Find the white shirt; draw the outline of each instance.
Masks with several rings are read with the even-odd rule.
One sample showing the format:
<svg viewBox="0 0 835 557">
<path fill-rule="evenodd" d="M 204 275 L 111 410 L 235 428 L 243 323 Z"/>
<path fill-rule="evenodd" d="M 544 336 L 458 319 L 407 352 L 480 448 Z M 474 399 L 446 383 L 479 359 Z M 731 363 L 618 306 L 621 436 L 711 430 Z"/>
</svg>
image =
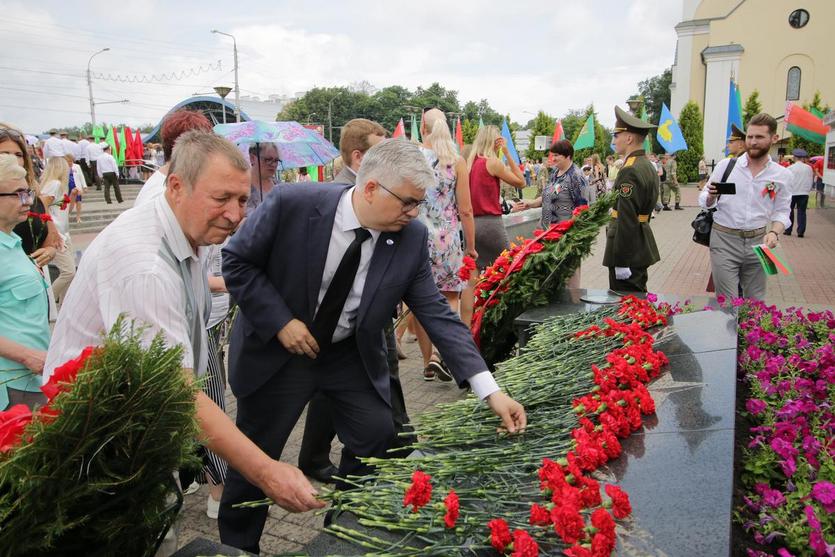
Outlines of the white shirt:
<svg viewBox="0 0 835 557">
<path fill-rule="evenodd" d="M 803 162 L 796 162 L 787 168 L 792 176 L 792 180 L 790 190 L 792 195 L 809 195 L 814 183 L 814 174 L 811 166 Z"/>
<path fill-rule="evenodd" d="M 41 187 L 41 196 L 54 198 L 51 204 L 49 205 L 48 210 L 57 229 L 65 239 L 69 234 L 69 211 L 67 206 L 62 210 L 60 206 L 63 200 L 63 196 L 67 193 L 59 180 L 51 180 Z"/>
<path fill-rule="evenodd" d="M 47 381 L 56 367 L 77 356 L 85 346 L 101 344 L 101 335 L 109 331 L 121 313 L 126 313 L 128 318 L 149 326 L 142 333 L 143 345 L 148 346 L 157 333 L 162 332 L 169 345 L 183 345 L 183 367 L 193 369 L 200 375 L 206 370 L 207 351 L 203 350 L 203 361 L 195 363 L 185 311 L 186 303 L 182 278 L 160 254 L 162 239 L 166 238 L 176 258 L 189 264 L 193 282 L 189 286 L 194 292 L 201 318 L 203 313 L 203 301 L 207 295 L 201 274 L 203 270 L 199 257 L 188 242 L 165 197 L 159 197 L 153 202 L 126 211 L 100 233 L 85 251 L 61 308 L 48 351 L 42 381 Z"/>
<path fill-rule="evenodd" d="M 317 312 L 342 258 L 355 237 L 354 230 L 361 227 L 353 207 L 352 198 L 355 188 L 350 188 L 342 196 L 337 207 L 317 303 Z M 332 339 L 334 343 L 343 340 L 353 334 L 357 315 L 374 248 L 380 236 L 380 231 L 368 229 L 372 237 L 362 243 L 360 261 L 352 288 L 345 303 Z M 482 400 L 499 389 L 491 373 L 485 370 L 469 378 L 470 385 L 474 393 Z"/>
<path fill-rule="evenodd" d="M 77 158 L 77 144 L 71 140 L 62 138 L 61 141 L 63 145 L 64 154 L 67 155 L 67 154 L 71 155 L 75 158 Z"/>
<path fill-rule="evenodd" d="M 88 156 L 88 149 L 90 142 L 86 139 L 81 139 L 77 144 L 77 151 L 78 155 L 75 159 L 82 159 L 87 160 Z"/>
<path fill-rule="evenodd" d="M 79 164 L 73 164 L 72 169 L 74 181 L 76 187 L 79 191 L 79 193 L 83 193 L 87 188 L 86 179 L 82 170 Z"/>
<path fill-rule="evenodd" d="M 91 142 L 87 147 L 87 160 L 91 162 L 97 161 L 99 157 L 103 154 L 103 150 L 100 144 L 95 142 Z"/>
<path fill-rule="evenodd" d="M 790 189 L 791 173 L 769 158 L 766 167 L 754 178 L 748 166 L 749 161 L 747 153 L 739 157 L 727 180 L 736 184 L 736 195 L 721 195 L 714 206 L 707 206 L 708 189 L 704 188 L 699 197 L 699 206 L 705 209 L 718 208 L 713 215 L 714 222 L 729 228 L 741 230 L 753 230 L 768 226 L 774 221 L 783 223 L 787 227 L 791 224 L 789 219 L 791 196 Z M 724 171 L 731 159 L 727 158 L 718 163 L 709 179 L 709 183 L 721 181 Z M 764 190 L 772 184 L 776 195 L 773 200 Z"/>
<path fill-rule="evenodd" d="M 60 138 L 56 136 L 50 136 L 45 142 L 43 149 L 44 160 L 47 161 L 52 157 L 65 156 L 65 151 L 64 144 Z"/>
<path fill-rule="evenodd" d="M 165 184 L 166 176 L 167 175 L 158 170 L 149 177 L 140 190 L 134 202 L 134 206 L 138 206 L 154 199 L 164 194 L 165 190 Z"/>
<path fill-rule="evenodd" d="M 101 178 L 105 172 L 111 172 L 118 173 L 118 169 L 117 164 L 115 158 L 111 154 L 107 153 L 103 153 L 97 160 L 97 173 Z"/>
</svg>

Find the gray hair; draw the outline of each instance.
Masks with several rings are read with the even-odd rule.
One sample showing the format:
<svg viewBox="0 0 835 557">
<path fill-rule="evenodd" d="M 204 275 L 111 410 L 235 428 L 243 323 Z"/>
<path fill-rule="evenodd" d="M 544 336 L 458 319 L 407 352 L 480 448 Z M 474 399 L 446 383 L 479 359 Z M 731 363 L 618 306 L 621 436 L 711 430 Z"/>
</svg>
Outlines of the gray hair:
<svg viewBox="0 0 835 557">
<path fill-rule="evenodd" d="M 250 165 L 234 144 L 212 133 L 200 130 L 191 130 L 181 135 L 176 141 L 170 163 L 169 175 L 176 174 L 188 187 L 192 187 L 196 182 L 210 157 L 214 155 L 219 155 L 226 159 L 234 168 L 249 173 Z"/>
<path fill-rule="evenodd" d="M 8 154 L 0 154 L 0 184 L 9 181 L 25 180 L 27 170 L 18 163 L 16 156 Z"/>
<path fill-rule="evenodd" d="M 419 189 L 424 190 L 435 187 L 435 176 L 420 149 L 416 144 L 399 138 L 383 140 L 372 147 L 365 153 L 359 170 L 357 174 L 357 184 L 364 184 L 371 180 L 379 181 L 387 187 L 396 187 L 407 180 Z"/>
</svg>

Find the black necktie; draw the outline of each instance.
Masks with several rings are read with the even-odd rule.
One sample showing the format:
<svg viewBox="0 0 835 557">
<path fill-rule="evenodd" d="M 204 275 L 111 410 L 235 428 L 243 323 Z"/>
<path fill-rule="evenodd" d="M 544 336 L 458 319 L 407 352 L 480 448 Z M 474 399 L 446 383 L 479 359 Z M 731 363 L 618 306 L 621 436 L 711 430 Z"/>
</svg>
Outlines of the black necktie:
<svg viewBox="0 0 835 557">
<path fill-rule="evenodd" d="M 348 247 L 339 264 L 316 314 L 313 325 L 314 335 L 320 346 L 330 344 L 346 301 L 354 282 L 360 261 L 362 243 L 371 236 L 370 232 L 362 227 L 354 230 L 355 238 Z"/>
</svg>

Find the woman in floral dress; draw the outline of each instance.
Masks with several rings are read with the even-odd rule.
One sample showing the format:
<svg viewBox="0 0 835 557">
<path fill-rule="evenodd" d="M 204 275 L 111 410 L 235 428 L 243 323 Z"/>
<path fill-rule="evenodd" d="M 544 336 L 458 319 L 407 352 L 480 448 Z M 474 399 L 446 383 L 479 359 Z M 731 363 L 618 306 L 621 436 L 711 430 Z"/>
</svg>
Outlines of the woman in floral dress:
<svg viewBox="0 0 835 557">
<path fill-rule="evenodd" d="M 422 151 L 436 178 L 436 188 L 426 191 L 425 202 L 418 217 L 428 228 L 428 247 L 433 276 L 438 288 L 447 299 L 453 311 L 458 312 L 460 294 L 465 285 L 459 275 L 465 253 L 474 259 L 478 257 L 475 248 L 475 231 L 469 187 L 469 175 L 466 163 L 456 151 L 444 113 L 436 108 L 424 113 L 421 134 L 424 139 Z M 416 322 L 416 333 L 424 361 L 424 379 L 432 380 L 436 377 L 444 381 L 452 381 L 452 376 L 434 351 L 432 344 L 425 331 Z"/>
</svg>

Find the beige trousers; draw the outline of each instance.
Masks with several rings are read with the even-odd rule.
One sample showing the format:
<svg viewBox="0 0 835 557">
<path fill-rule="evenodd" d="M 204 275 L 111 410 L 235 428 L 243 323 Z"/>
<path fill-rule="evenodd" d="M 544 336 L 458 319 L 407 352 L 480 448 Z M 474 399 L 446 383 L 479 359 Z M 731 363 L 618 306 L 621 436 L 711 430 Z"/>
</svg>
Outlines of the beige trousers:
<svg viewBox="0 0 835 557">
<path fill-rule="evenodd" d="M 60 274 L 53 283 L 53 291 L 57 302 L 60 303 L 63 299 L 75 274 L 76 267 L 75 262 L 75 252 L 71 239 L 68 234 L 64 239 L 65 243 L 65 250 L 57 252 L 52 262 L 58 269 Z"/>
</svg>

